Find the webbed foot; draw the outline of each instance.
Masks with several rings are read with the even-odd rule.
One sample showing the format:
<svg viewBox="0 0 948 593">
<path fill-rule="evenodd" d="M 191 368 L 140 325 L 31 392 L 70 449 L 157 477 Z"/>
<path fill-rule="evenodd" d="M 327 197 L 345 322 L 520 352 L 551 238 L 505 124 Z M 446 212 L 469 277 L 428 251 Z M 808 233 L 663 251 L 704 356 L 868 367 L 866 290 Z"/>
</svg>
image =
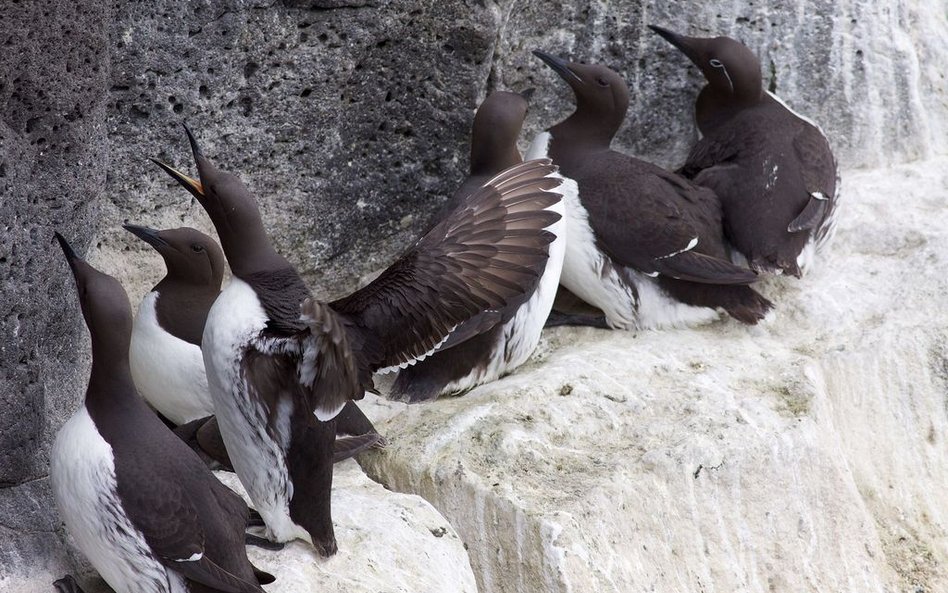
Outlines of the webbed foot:
<svg viewBox="0 0 948 593">
<path fill-rule="evenodd" d="M 250 545 L 264 549 L 274 551 L 282 550 L 285 546 L 285 544 L 281 542 L 275 542 L 260 536 L 257 536 L 249 533 L 245 533 L 245 544 Z"/>
</svg>

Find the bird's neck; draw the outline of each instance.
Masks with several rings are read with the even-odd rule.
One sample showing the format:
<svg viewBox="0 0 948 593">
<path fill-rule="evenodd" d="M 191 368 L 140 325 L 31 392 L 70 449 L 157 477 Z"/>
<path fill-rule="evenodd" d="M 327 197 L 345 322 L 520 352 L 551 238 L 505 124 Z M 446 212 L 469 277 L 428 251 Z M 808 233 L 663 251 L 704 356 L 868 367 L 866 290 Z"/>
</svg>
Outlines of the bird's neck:
<svg viewBox="0 0 948 593">
<path fill-rule="evenodd" d="M 589 116 L 578 110 L 574 114 L 562 122 L 550 128 L 551 138 L 548 153 L 555 163 L 568 175 L 587 158 L 599 152 L 605 152 L 609 150 L 615 131 L 611 126 L 605 126 L 602 121 L 596 121 Z"/>
<path fill-rule="evenodd" d="M 472 145 L 470 164 L 470 176 L 493 176 L 506 169 L 523 162 L 515 144 L 507 144 L 487 142 L 477 142 Z"/>
<path fill-rule="evenodd" d="M 98 340 L 93 336 L 92 347 L 92 365 L 86 397 L 86 405 L 93 417 L 111 414 L 113 410 L 133 406 L 142 403 L 135 388 L 130 369 L 128 352 L 130 339 L 121 340 Z"/>
<path fill-rule="evenodd" d="M 259 219 L 245 223 L 238 229 L 226 223 L 216 225 L 223 250 L 229 265 L 234 275 L 241 278 L 248 275 L 289 267 L 289 262 L 274 249 L 264 229 Z"/>
<path fill-rule="evenodd" d="M 754 106 L 760 103 L 766 95 L 761 90 L 756 92 L 749 92 L 739 95 L 723 92 L 710 85 L 705 85 L 699 94 L 695 104 L 695 121 L 702 134 L 707 135 L 743 110 Z"/>
</svg>

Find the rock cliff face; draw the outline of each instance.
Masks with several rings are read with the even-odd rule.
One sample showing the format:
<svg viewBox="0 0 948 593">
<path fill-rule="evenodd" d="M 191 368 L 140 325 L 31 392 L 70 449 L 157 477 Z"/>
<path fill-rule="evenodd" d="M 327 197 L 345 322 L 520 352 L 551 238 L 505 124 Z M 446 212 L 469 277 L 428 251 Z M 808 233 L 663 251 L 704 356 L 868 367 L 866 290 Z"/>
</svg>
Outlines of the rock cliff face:
<svg viewBox="0 0 948 593">
<path fill-rule="evenodd" d="M 49 240 L 56 227 L 126 284 L 134 301 L 161 275 L 159 257 L 120 231 L 120 223 L 210 228 L 200 208 L 146 161 L 149 155 L 189 168 L 189 154 L 179 124 L 185 120 L 197 131 L 210 157 L 243 177 L 258 195 L 277 246 L 301 267 L 319 296 L 337 295 L 391 260 L 418 234 L 464 173 L 468 130 L 476 103 L 492 89 L 537 87 L 527 129 L 531 135 L 567 113 L 568 91 L 528 53 L 536 48 L 609 64 L 627 76 L 634 98 L 618 146 L 663 165 L 678 164 L 694 135 L 689 109 L 701 82 L 696 69 L 645 27 L 652 23 L 703 36 L 724 33 L 741 38 L 761 55 L 766 81 L 791 105 L 822 123 L 847 168 L 923 159 L 948 151 L 948 29 L 943 3 L 790 1 L 681 3 L 540 1 L 232 0 L 129 2 L 11 0 L 0 7 L 0 184 L 3 230 L 0 236 L 0 363 L 0 588 L 37 586 L 69 569 L 73 562 L 62 543 L 45 478 L 51 437 L 79 403 L 88 371 L 87 343 L 66 269 Z M 883 392 L 897 388 L 919 394 L 941 377 L 942 350 L 923 343 L 929 373 L 886 374 L 884 352 L 799 358 L 815 393 L 791 435 L 764 410 L 760 423 L 785 445 L 752 454 L 746 425 L 723 429 L 693 459 L 674 447 L 651 456 L 650 480 L 670 489 L 689 484 L 707 548 L 707 568 L 685 567 L 721 589 L 762 572 L 750 547 L 776 546 L 772 533 L 783 533 L 791 514 L 747 515 L 744 532 L 728 521 L 733 496 L 771 496 L 741 480 L 779 480 L 749 470 L 766 459 L 800 472 L 785 486 L 811 514 L 794 541 L 814 557 L 822 556 L 821 528 L 836 520 L 829 511 L 805 507 L 838 491 L 861 499 L 866 514 L 845 519 L 877 532 L 876 543 L 855 542 L 837 564 L 864 562 L 867 583 L 893 583 L 870 568 L 900 556 L 930 583 L 944 557 L 944 545 L 944 506 L 922 501 L 916 473 L 945 471 L 924 447 L 944 447 L 934 422 L 934 444 L 912 443 L 906 458 L 866 436 L 906 430 L 908 420 L 852 409 L 845 390 L 854 388 L 884 411 Z M 637 562 L 659 582 L 691 582 L 670 564 L 686 545 L 666 542 L 667 565 L 625 548 L 638 541 L 619 523 L 585 541 L 567 518 L 535 520 L 534 509 L 561 508 L 564 514 L 587 508 L 556 468 L 526 456 L 521 471 L 539 476 L 532 503 L 491 502 L 479 507 L 490 521 L 511 517 L 531 528 L 516 541 L 473 539 L 475 520 L 454 517 L 434 486 L 419 487 L 453 522 L 470 547 L 482 590 L 549 582 L 579 588 L 594 564 L 599 578 L 623 584 Z M 760 337 L 726 324 L 705 330 L 640 337 L 578 333 L 581 346 L 552 349 L 570 333 L 550 333 L 551 363 L 571 357 L 620 365 L 619 351 L 634 350 L 639 359 L 698 344 L 707 350 Z M 778 302 L 791 301 L 776 328 L 819 327 L 825 313 L 801 295 L 822 289 L 833 304 L 880 298 L 870 278 L 851 279 L 844 294 L 833 275 L 775 289 Z M 668 416 L 655 434 L 687 434 L 702 402 L 719 412 L 718 395 L 736 406 L 771 387 L 744 373 L 748 362 L 738 357 L 708 371 L 739 387 L 740 398 L 723 388 Z M 618 411 L 571 405 L 568 395 L 531 416 L 543 430 L 535 449 L 562 446 L 555 433 L 559 416 L 593 414 L 568 430 L 614 436 L 607 426 L 628 427 Z M 930 237 L 920 230 L 898 244 L 879 229 L 867 235 L 851 225 L 847 259 L 835 259 L 835 274 L 882 264 L 886 256 Z M 939 211 L 924 192 L 908 197 L 900 184 L 884 195 L 867 190 L 857 198 L 874 204 L 862 223 L 880 225 L 888 207 L 920 204 L 919 217 L 904 224 L 934 224 Z M 409 461 L 414 444 L 402 436 L 392 453 L 372 460 L 375 473 L 402 488 L 416 487 L 425 466 Z M 633 495 L 642 466 L 611 466 L 613 455 L 602 454 L 586 464 L 613 483 L 593 494 L 607 501 Z M 405 418 L 430 417 L 431 436 L 479 408 L 477 397 L 411 411 Z M 650 372 L 639 379 L 656 382 L 652 397 L 625 396 L 639 414 L 659 414 L 681 387 Z M 903 339 L 900 317 L 881 306 L 861 319 L 882 334 L 870 336 L 847 328 L 844 339 Z M 583 394 L 582 382 L 554 366 L 536 387 L 528 370 L 510 379 L 537 397 L 568 382 Z M 669 516 L 686 511 L 672 506 L 636 525 L 646 537 L 662 531 L 700 548 Z M 920 309 L 938 302 L 933 285 L 890 276 Z M 802 331 L 793 343 L 831 353 L 832 335 L 812 338 Z M 795 359 L 761 356 L 752 366 L 778 374 Z M 666 458 L 695 461 L 703 468 L 691 483 Z M 583 564 L 580 551 L 591 542 L 614 551 Z M 617 442 L 603 437 L 605 450 L 642 445 L 631 432 Z M 925 508 L 917 523 L 877 522 Z M 781 547 L 767 561 L 778 564 L 802 550 Z M 469 452 L 486 458 L 500 454 L 486 441 Z M 540 572 L 511 575 L 512 557 Z M 606 381 L 632 381 L 598 367 L 592 373 Z M 696 486 L 718 479 L 713 501 Z M 767 327 L 763 334 L 782 343 L 782 329 Z M 457 478 L 458 505 L 471 495 Z M 904 402 L 906 414 L 921 414 L 920 403 Z M 399 436 L 409 429 L 398 420 L 388 429 Z M 823 575 L 823 564 L 813 564 L 807 574 Z M 786 395 L 788 410 L 802 406 Z M 831 417 L 837 432 L 823 430 Z"/>
</svg>

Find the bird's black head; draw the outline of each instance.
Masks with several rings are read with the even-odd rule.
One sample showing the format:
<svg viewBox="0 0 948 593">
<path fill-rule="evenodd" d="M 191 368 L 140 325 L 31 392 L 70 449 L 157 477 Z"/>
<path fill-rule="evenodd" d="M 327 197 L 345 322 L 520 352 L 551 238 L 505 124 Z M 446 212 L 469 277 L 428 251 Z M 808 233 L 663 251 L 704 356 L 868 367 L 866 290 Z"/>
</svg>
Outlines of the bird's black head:
<svg viewBox="0 0 948 593">
<path fill-rule="evenodd" d="M 650 26 L 651 29 L 678 49 L 700 68 L 709 85 L 717 94 L 731 98 L 735 103 L 750 104 L 758 102 L 762 95 L 762 78 L 759 60 L 753 52 L 741 42 L 728 37 L 702 38 L 684 36 L 658 26 Z"/>
<path fill-rule="evenodd" d="M 265 232 L 259 210 L 252 194 L 236 175 L 219 170 L 203 154 L 190 130 L 185 127 L 200 178 L 196 180 L 159 161 L 153 160 L 198 200 L 213 222 L 228 262 L 234 274 L 239 277 L 248 274 L 287 267 L 286 261 L 274 251 Z"/>
<path fill-rule="evenodd" d="M 224 256 L 220 248 L 212 238 L 192 228 L 186 227 L 162 230 L 157 230 L 135 225 L 124 224 L 125 229 L 153 247 L 164 259 L 167 269 L 167 279 L 189 285 L 219 291 L 224 271 Z"/>
<path fill-rule="evenodd" d="M 608 144 L 622 125 L 629 103 L 629 92 L 628 87 L 620 75 L 604 65 L 570 62 L 542 51 L 533 51 L 534 55 L 543 61 L 566 81 L 574 92 L 576 103 L 576 111 L 567 121 L 572 122 L 570 133 L 574 136 L 587 136 L 598 143 Z"/>
<path fill-rule="evenodd" d="M 476 113 L 472 129 L 471 154 L 471 174 L 493 174 L 520 163 L 522 160 L 517 148 L 517 143 L 527 111 L 529 95 L 503 91 L 497 91 L 488 96 L 481 104 Z"/>
<path fill-rule="evenodd" d="M 132 329 L 132 313 L 128 297 L 122 285 L 114 278 L 96 269 L 79 257 L 63 236 L 57 232 L 55 237 L 62 249 L 74 276 L 82 312 L 92 339 L 94 357 L 102 356 L 117 360 L 126 357 Z"/>
</svg>

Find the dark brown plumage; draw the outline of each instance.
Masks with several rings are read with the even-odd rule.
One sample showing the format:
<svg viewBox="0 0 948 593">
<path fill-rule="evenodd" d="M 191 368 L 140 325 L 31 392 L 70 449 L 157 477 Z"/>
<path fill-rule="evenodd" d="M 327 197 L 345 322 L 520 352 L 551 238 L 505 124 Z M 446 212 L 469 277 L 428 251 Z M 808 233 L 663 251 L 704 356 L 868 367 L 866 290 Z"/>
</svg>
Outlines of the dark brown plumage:
<svg viewBox="0 0 948 593">
<path fill-rule="evenodd" d="M 81 535 L 78 541 L 108 550 L 115 546 L 114 555 L 98 553 L 93 557 L 107 564 L 96 568 L 109 575 L 108 562 L 129 562 L 134 567 L 142 567 L 141 579 L 161 578 L 154 569 L 155 561 L 186 578 L 191 591 L 262 593 L 257 575 L 268 583 L 274 579 L 250 565 L 244 546 L 244 531 L 248 518 L 248 508 L 241 498 L 220 483 L 200 459 L 155 416 L 136 392 L 129 369 L 128 354 L 132 322 L 131 310 L 126 293 L 115 279 L 95 269 L 78 257 L 65 240 L 56 234 L 75 276 L 83 312 L 92 338 L 93 364 L 84 406 L 95 427 L 96 434 L 109 445 L 111 459 L 96 460 L 93 471 L 103 471 L 111 463 L 115 474 L 90 477 L 68 464 L 81 462 L 89 452 L 77 453 L 57 445 L 53 461 L 54 486 L 68 526 L 97 525 L 95 536 Z M 58 479 L 72 471 L 88 484 L 100 484 L 94 500 L 85 501 L 84 511 L 102 513 L 79 521 L 69 513 L 75 512 L 72 497 L 89 495 L 82 484 Z M 134 549 L 115 542 L 137 540 L 147 547 Z M 95 450 L 94 435 L 81 444 Z M 123 519 L 128 519 L 135 533 L 121 527 Z M 122 583 L 109 583 L 123 591 Z M 114 478 L 114 492 L 107 487 Z"/>
<path fill-rule="evenodd" d="M 545 261 L 535 268 L 536 276 L 531 280 L 523 279 L 523 297 L 512 300 L 500 310 L 484 310 L 456 328 L 446 342 L 431 356 L 399 371 L 388 397 L 399 401 L 414 402 L 430 400 L 444 394 L 462 392 L 510 372 L 525 358 L 507 347 L 509 341 L 532 351 L 533 347 L 521 326 L 506 328 L 523 305 L 535 292 L 549 262 Z M 517 143 L 527 111 L 527 97 L 518 93 L 498 91 L 488 96 L 477 110 L 472 127 L 471 142 L 470 173 L 436 218 L 442 220 L 485 183 L 500 172 L 522 162 Z M 534 315 L 546 316 L 539 306 Z"/>
<path fill-rule="evenodd" d="M 664 303 L 665 298 L 696 307 L 721 308 L 744 323 L 757 323 L 772 305 L 747 285 L 758 279 L 754 272 L 729 262 L 721 222 L 721 205 L 714 193 L 678 175 L 609 148 L 628 108 L 628 87 L 619 75 L 605 66 L 569 62 L 542 52 L 534 52 L 568 83 L 576 96 L 576 111 L 565 120 L 551 127 L 548 153 L 564 174 L 578 183 L 578 203 L 571 213 L 571 228 L 588 228 L 595 245 L 576 245 L 567 252 L 562 284 L 604 311 L 612 327 L 651 327 L 682 324 L 679 312 L 654 314 L 672 308 Z M 644 294 L 654 293 L 648 282 L 656 282 L 663 296 L 647 308 L 640 305 Z M 599 291 L 583 285 L 599 281 L 613 283 Z M 632 303 L 613 303 L 618 294 L 627 294 Z M 569 241 L 589 240 L 571 230 Z M 590 268 L 600 271 L 589 275 Z"/>
<path fill-rule="evenodd" d="M 730 242 L 756 270 L 801 276 L 816 249 L 821 247 L 832 233 L 837 195 L 837 164 L 827 139 L 816 125 L 793 112 L 774 95 L 763 90 L 759 61 L 752 51 L 741 43 L 728 37 L 706 38 L 686 37 L 653 25 L 653 30 L 674 45 L 701 69 L 708 82 L 696 100 L 695 117 L 702 136 L 692 149 L 681 171 L 683 175 L 713 190 L 721 199 L 726 234 Z"/>
<path fill-rule="evenodd" d="M 546 257 L 544 230 L 551 216 L 544 209 L 559 199 L 546 191 L 560 183 L 547 177 L 556 169 L 547 161 L 530 162 L 500 174 L 425 235 L 375 281 L 346 298 L 328 304 L 312 299 L 295 269 L 271 246 L 252 195 L 236 176 L 218 171 L 202 154 L 189 133 L 201 181 L 196 181 L 165 165 L 161 166 L 196 197 L 213 220 L 235 279 L 211 310 L 206 332 L 223 341 L 204 344 L 208 373 L 221 383 L 221 393 L 212 393 L 223 434 L 235 468 L 249 493 L 273 537 L 283 542 L 305 533 L 324 556 L 336 552 L 330 512 L 333 420 L 350 400 L 361 398 L 365 388 L 371 388 L 371 374 L 382 368 L 410 363 L 444 341 L 457 326 L 482 310 L 501 307 L 522 294 L 522 284 L 533 277 L 537 265 Z M 243 309 L 214 314 L 228 303 Z M 255 321 L 262 308 L 265 320 Z"/>
</svg>

